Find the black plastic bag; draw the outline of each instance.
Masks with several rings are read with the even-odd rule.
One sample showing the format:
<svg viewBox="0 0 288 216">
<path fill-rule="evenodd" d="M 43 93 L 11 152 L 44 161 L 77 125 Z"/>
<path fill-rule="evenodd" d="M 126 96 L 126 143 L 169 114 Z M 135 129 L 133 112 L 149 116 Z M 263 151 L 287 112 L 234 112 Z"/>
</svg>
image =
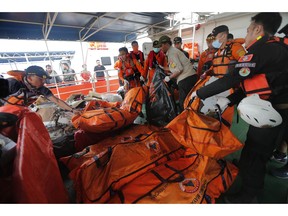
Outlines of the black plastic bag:
<svg viewBox="0 0 288 216">
<path fill-rule="evenodd" d="M 146 105 L 147 121 L 151 124 L 158 126 L 163 126 L 167 125 L 170 121 L 176 117 L 177 113 L 176 106 L 173 94 L 167 84 L 164 80 L 165 76 L 166 76 L 163 70 L 158 66 L 157 66 L 149 89 L 149 93 L 147 98 Z"/>
</svg>

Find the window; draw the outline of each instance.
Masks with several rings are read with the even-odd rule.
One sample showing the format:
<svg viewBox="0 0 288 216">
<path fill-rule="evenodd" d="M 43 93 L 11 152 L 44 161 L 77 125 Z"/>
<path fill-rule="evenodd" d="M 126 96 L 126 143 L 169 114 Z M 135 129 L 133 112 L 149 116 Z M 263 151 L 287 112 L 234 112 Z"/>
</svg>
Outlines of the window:
<svg viewBox="0 0 288 216">
<path fill-rule="evenodd" d="M 101 57 L 101 61 L 103 66 L 110 66 L 111 64 L 111 58 L 109 57 Z"/>
<path fill-rule="evenodd" d="M 118 56 L 114 56 L 114 63 L 118 60 Z"/>
</svg>

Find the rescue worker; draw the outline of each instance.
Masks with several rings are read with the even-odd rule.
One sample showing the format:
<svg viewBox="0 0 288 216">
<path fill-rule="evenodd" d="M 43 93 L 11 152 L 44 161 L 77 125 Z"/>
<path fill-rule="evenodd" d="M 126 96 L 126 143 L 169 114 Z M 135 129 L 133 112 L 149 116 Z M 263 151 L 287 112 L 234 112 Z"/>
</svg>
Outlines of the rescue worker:
<svg viewBox="0 0 288 216">
<path fill-rule="evenodd" d="M 131 45 L 133 50 L 130 52 L 130 56 L 133 60 L 136 59 L 143 67 L 144 65 L 144 61 L 145 61 L 143 52 L 139 50 L 139 46 L 137 41 L 132 41 Z"/>
<path fill-rule="evenodd" d="M 189 59 L 189 53 L 182 49 L 182 38 L 180 37 L 175 37 L 173 41 L 174 41 L 174 47 L 178 49 L 182 52 L 183 52 L 185 56 Z"/>
<path fill-rule="evenodd" d="M 228 42 L 229 41 L 233 41 L 234 39 L 234 35 L 230 33 L 229 33 L 227 37 Z"/>
<path fill-rule="evenodd" d="M 287 45 L 278 41 L 274 35 L 281 24 L 282 18 L 280 13 L 259 13 L 251 18 L 251 22 L 247 30 L 247 34 L 245 38 L 245 45 L 248 53 L 238 60 L 233 73 L 228 73 L 222 78 L 192 93 L 191 98 L 197 97 L 204 99 L 233 87 L 241 83 L 241 87 L 234 93 L 226 98 L 221 98 L 218 103 L 222 109 L 229 105 L 237 104 L 244 97 L 253 93 L 257 93 L 263 99 L 270 101 L 272 105 L 280 114 L 282 118 L 282 123 L 278 126 L 267 128 L 260 128 L 250 125 L 244 147 L 241 154 L 239 163 L 240 175 L 242 179 L 242 185 L 241 189 L 238 193 L 226 196 L 225 201 L 232 203 L 250 203 L 254 201 L 256 196 L 263 189 L 266 170 L 266 164 L 272 155 L 273 151 L 277 145 L 277 140 L 283 141 L 284 137 L 279 138 L 281 131 L 288 125 L 288 89 L 287 85 L 288 81 L 288 50 Z"/>
<path fill-rule="evenodd" d="M 131 45 L 132 47 L 132 51 L 130 53 L 130 57 L 134 62 L 137 61 L 141 64 L 142 67 L 144 67 L 144 63 L 145 61 L 143 52 L 139 50 L 139 46 L 137 41 L 132 41 Z M 135 68 L 135 76 L 138 76 L 139 79 L 141 76 L 141 72 L 137 69 L 139 68 Z"/>
<path fill-rule="evenodd" d="M 156 41 L 153 41 L 153 50 L 151 50 L 145 62 L 144 70 L 143 75 L 145 82 L 147 80 L 146 86 L 150 86 L 151 83 L 155 72 L 156 66 L 159 65 L 160 67 L 167 68 L 168 66 L 168 64 L 165 55 L 161 49 L 161 45 L 158 40 L 154 40 Z"/>
<path fill-rule="evenodd" d="M 221 25 L 214 28 L 211 34 L 214 39 L 212 45 L 215 49 L 219 49 L 215 53 L 213 58 L 211 71 L 213 76 L 208 82 L 209 83 L 214 81 L 228 73 L 232 72 L 238 59 L 242 56 L 244 56 L 246 52 L 242 45 L 237 42 L 229 42 L 228 40 L 229 28 L 225 25 Z M 221 93 L 222 94 L 210 98 L 203 102 L 204 106 L 201 111 L 205 113 L 209 112 L 209 108 L 210 104 L 215 104 L 218 96 L 222 96 L 226 97 L 234 91 L 232 87 L 231 89 Z M 222 115 L 223 122 L 229 127 L 232 123 L 234 112 L 234 107 L 228 107 Z M 236 87 L 238 86 L 233 86 Z"/>
<path fill-rule="evenodd" d="M 22 98 L 22 100 L 18 100 L 16 104 L 25 105 L 31 105 L 27 103 L 26 103 L 29 99 L 35 96 L 39 96 L 42 95 L 50 101 L 54 102 L 56 104 L 63 109 L 69 111 L 73 111 L 73 108 L 68 105 L 67 103 L 60 99 L 54 96 L 52 92 L 47 88 L 44 86 L 45 80 L 46 78 L 50 79 L 51 78 L 47 73 L 42 67 L 36 66 L 35 65 L 29 67 L 25 70 L 25 74 L 22 78 L 18 80 L 12 77 L 7 79 L 9 83 L 9 96 L 3 99 L 11 103 L 13 101 L 13 97 L 17 97 L 18 99 Z"/>
<path fill-rule="evenodd" d="M 114 69 L 118 71 L 118 73 L 119 75 L 119 68 L 120 70 L 119 66 L 120 62 L 119 57 L 116 62 L 114 64 Z M 119 84 L 120 87 L 124 85 L 123 81 L 120 79 L 119 80 L 119 76 L 118 76 Z"/>
<path fill-rule="evenodd" d="M 141 73 L 137 71 L 142 70 L 141 66 L 140 61 L 139 63 L 136 59 L 132 59 L 130 56 L 126 47 L 123 47 L 119 49 L 119 60 L 120 60 L 118 65 L 119 71 L 118 73 L 119 79 L 123 81 L 125 90 L 128 90 L 135 87 L 139 87 L 140 85 L 140 79 Z M 140 76 L 136 73 L 140 73 Z M 143 76 L 142 79 L 143 81 Z"/>
<path fill-rule="evenodd" d="M 213 43 L 214 38 L 211 33 L 207 36 L 206 40 L 207 46 L 208 47 L 200 56 L 198 64 L 197 73 L 198 77 L 200 78 L 200 77 L 204 71 L 207 71 L 212 65 L 213 58 L 215 53 L 217 50 L 212 45 L 212 41 Z"/>
<path fill-rule="evenodd" d="M 179 101 L 180 111 L 182 112 L 184 109 L 183 104 L 186 97 L 194 85 L 197 81 L 197 74 L 189 60 L 180 50 L 172 46 L 172 42 L 170 38 L 166 35 L 164 35 L 160 37 L 159 42 L 161 44 L 161 48 L 162 50 L 166 55 L 168 59 L 168 68 L 171 73 L 170 75 L 165 77 L 165 81 L 168 82 L 173 78 L 176 78 L 178 86 L 179 96 Z"/>
</svg>

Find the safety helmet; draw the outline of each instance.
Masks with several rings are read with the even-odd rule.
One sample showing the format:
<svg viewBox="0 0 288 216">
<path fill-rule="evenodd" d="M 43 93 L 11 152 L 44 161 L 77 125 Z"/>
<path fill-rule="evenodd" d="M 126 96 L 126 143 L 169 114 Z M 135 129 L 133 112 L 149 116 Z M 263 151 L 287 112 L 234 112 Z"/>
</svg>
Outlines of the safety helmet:
<svg viewBox="0 0 288 216">
<path fill-rule="evenodd" d="M 261 100 L 258 94 L 254 94 L 252 95 L 247 97 L 243 99 L 242 100 L 239 104 L 237 108 L 239 114 L 242 119 L 249 124 L 255 127 L 262 128 L 268 128 L 277 126 L 281 124 L 282 122 L 282 118 L 280 114 L 273 108 L 270 102 L 262 99 Z"/>
</svg>

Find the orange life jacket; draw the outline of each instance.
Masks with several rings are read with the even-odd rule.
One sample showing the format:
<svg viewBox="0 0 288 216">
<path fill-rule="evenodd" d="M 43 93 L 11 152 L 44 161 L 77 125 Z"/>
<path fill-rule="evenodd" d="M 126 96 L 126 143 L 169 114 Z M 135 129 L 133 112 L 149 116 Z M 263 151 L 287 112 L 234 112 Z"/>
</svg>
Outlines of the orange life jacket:
<svg viewBox="0 0 288 216">
<path fill-rule="evenodd" d="M 153 51 L 150 52 L 145 62 L 144 71 L 142 76 L 147 80 L 146 86 L 150 86 L 151 83 L 155 72 L 156 65 L 159 65 L 163 67 L 167 67 L 168 63 L 164 53 L 160 50 L 157 54 Z"/>
<path fill-rule="evenodd" d="M 144 55 L 142 51 L 138 50 L 139 51 L 135 54 L 132 50 L 130 53 L 130 57 L 133 59 L 135 59 L 139 62 L 140 62 L 141 65 L 144 66 Z"/>
<path fill-rule="evenodd" d="M 136 74 L 136 71 L 141 70 L 140 67 L 142 67 L 141 64 L 134 59 L 134 60 L 128 57 L 127 58 L 125 61 L 120 61 L 118 65 L 119 69 L 118 75 L 120 80 L 125 81 L 123 80 L 127 80 L 129 82 L 129 86 L 126 86 L 126 90 L 132 89 L 132 88 L 141 86 L 140 83 L 140 78 L 139 74 Z M 129 55 L 130 54 L 126 55 L 129 56 Z"/>
<path fill-rule="evenodd" d="M 244 80 L 241 84 L 241 86 L 245 94 L 248 96 L 255 93 L 259 94 L 260 98 L 264 99 L 268 99 L 275 90 L 275 92 L 284 91 L 288 88 L 288 85 L 284 82 L 282 86 L 273 87 L 275 88 L 273 90 L 269 83 L 265 73 L 259 73 L 250 78 Z M 288 38 L 281 38 L 274 36 L 269 40 L 265 43 L 278 43 L 284 46 L 288 49 Z M 278 76 L 277 72 L 276 74 L 275 72 L 274 77 Z M 242 58 L 244 59 L 244 60 L 240 62 L 245 62 L 245 57 Z M 249 57 L 247 61 L 250 61 Z M 245 71 L 241 72 L 245 74 Z"/>
<path fill-rule="evenodd" d="M 8 104 L 15 105 L 28 106 L 32 104 L 38 97 L 39 96 L 28 97 L 27 92 L 24 88 L 23 91 L 18 91 L 17 93 L 10 95 L 4 99 L 2 99 L 8 103 Z M 23 79 L 25 75 L 25 71 L 17 70 L 12 70 L 7 72 L 8 75 L 12 76 L 12 78 L 17 80 L 18 81 L 23 83 Z"/>
<path fill-rule="evenodd" d="M 227 43 L 224 49 L 220 50 L 220 48 L 215 54 L 213 60 L 213 71 L 214 75 L 219 76 L 221 77 L 230 72 L 234 70 L 235 65 L 240 57 L 245 55 L 246 52 L 240 43 L 234 43 L 233 41 Z"/>
</svg>

